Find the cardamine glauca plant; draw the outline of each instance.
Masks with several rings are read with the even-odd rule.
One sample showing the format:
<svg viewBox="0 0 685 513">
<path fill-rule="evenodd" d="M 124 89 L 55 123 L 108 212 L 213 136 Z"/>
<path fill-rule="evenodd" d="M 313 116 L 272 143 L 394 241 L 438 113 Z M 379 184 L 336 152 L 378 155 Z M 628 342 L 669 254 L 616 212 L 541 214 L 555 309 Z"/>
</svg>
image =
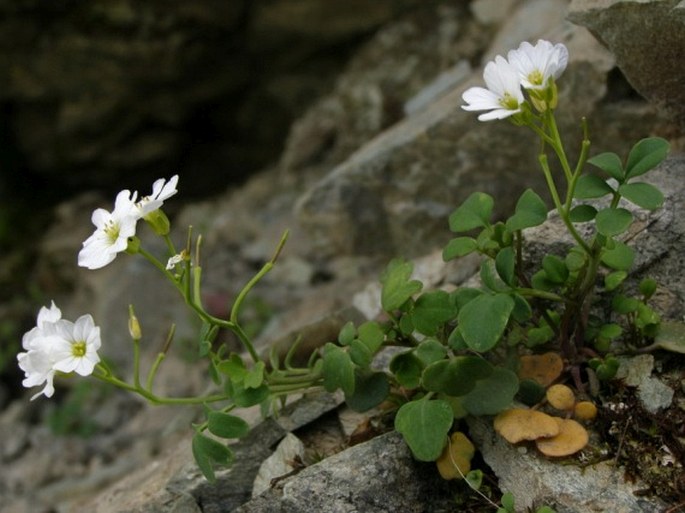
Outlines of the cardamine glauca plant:
<svg viewBox="0 0 685 513">
<path fill-rule="evenodd" d="M 291 365 L 296 343 L 282 362 L 273 353 L 267 362 L 256 351 L 252 340 L 240 324 L 240 311 L 247 294 L 275 264 L 288 234 L 276 246 L 273 258 L 249 280 L 234 301 L 227 319 L 209 314 L 201 302 L 201 237 L 193 237 L 191 230 L 180 252 L 170 237 L 170 222 L 160 207 L 177 192 L 178 177 L 154 182 L 151 195 L 140 198 L 126 189 L 117 195 L 113 212 L 98 208 L 91 217 L 96 230 L 83 244 L 77 264 L 90 269 L 103 268 L 123 252 L 143 258 L 156 268 L 203 322 L 198 338 L 198 353 L 207 359 L 213 390 L 206 395 L 187 397 L 163 397 L 154 392 L 154 381 L 173 340 L 173 327 L 165 346 L 143 377 L 140 366 L 141 329 L 131 306 L 129 320 L 134 364 L 132 382 L 126 381 L 98 356 L 102 336 L 91 315 L 82 316 L 74 322 L 64 319 L 55 303 L 40 310 L 35 327 L 24 335 L 18 361 L 26 387 L 44 386 L 37 395 L 53 396 L 55 376 L 73 373 L 94 378 L 144 397 L 153 404 L 204 405 L 205 420 L 193 426 L 192 452 L 205 477 L 213 481 L 215 465 L 231 464 L 232 451 L 223 440 L 244 437 L 249 427 L 233 410 L 259 404 L 267 410 L 274 400 L 319 387 L 331 391 L 342 389 L 350 406 L 363 412 L 389 400 L 399 406 L 394 423 L 418 460 L 436 461 L 451 443 L 448 435 L 457 419 L 470 415 L 496 415 L 508 407 L 524 387 L 516 371 L 519 356 L 525 352 L 554 348 L 570 366 L 577 387 L 583 387 L 581 371 L 608 380 L 616 368 L 611 353 L 618 339 L 637 346 L 656 334 L 660 318 L 646 303 L 657 287 L 651 279 L 642 281 L 637 295 L 628 294 L 625 285 L 635 252 L 621 237 L 632 226 L 632 214 L 621 205 L 625 200 L 652 211 L 663 203 L 663 194 L 653 186 L 638 179 L 664 159 L 669 148 L 665 140 L 651 137 L 635 144 L 624 161 L 613 153 L 602 153 L 588 159 L 590 143 L 585 122 L 580 122 L 584 136 L 577 162 L 570 164 L 553 115 L 558 103 L 557 82 L 566 66 L 569 54 L 563 45 L 540 41 L 534 46 L 526 43 L 484 67 L 487 88 L 475 87 L 464 92 L 465 110 L 481 112 L 480 121 L 504 119 L 536 133 L 540 140 L 539 162 L 553 205 L 574 243 L 563 255 L 546 255 L 541 262 L 525 262 L 525 231 L 546 222 L 549 207 L 536 191 L 525 190 L 508 220 L 492 220 L 494 198 L 476 191 L 449 217 L 449 228 L 458 235 L 443 249 L 445 261 L 476 252 L 482 256 L 481 287 L 423 291 L 423 284 L 412 278 L 412 263 L 399 259 L 391 261 L 382 276 L 381 304 L 386 317 L 356 326 L 348 322 L 335 340 L 314 352 L 304 368 Z M 166 254 L 161 257 L 146 251 L 136 233 L 138 221 L 145 221 L 166 244 Z M 232 331 L 244 347 L 243 355 L 213 344 L 220 330 Z M 387 371 L 374 368 L 374 356 L 388 346 L 397 348 Z M 593 316 L 594 303 L 611 294 L 612 319 Z M 550 156 L 558 161 L 562 172 L 556 177 L 548 163 Z M 579 225 L 593 226 L 591 237 L 582 236 Z M 609 199 L 602 207 L 584 201 L 604 197 Z M 604 173 L 605 177 L 587 172 L 587 163 Z"/>
</svg>

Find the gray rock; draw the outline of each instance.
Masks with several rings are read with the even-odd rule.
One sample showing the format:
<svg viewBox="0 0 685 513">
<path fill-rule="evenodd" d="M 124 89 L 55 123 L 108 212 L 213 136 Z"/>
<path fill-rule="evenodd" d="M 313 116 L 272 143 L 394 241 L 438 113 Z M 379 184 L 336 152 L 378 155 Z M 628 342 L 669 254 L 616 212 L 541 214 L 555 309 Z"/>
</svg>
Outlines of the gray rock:
<svg viewBox="0 0 685 513">
<path fill-rule="evenodd" d="M 400 121 L 367 143 L 306 191 L 297 204 L 298 220 L 310 235 L 316 251 L 323 255 L 350 254 L 418 256 L 443 245 L 451 238 L 445 219 L 470 193 L 479 190 L 497 197 L 495 215 L 499 217 L 511 211 L 520 193 L 527 187 L 544 190 L 543 177 L 531 148 L 537 144 L 535 135 L 505 122 L 480 123 L 472 113 L 463 112 L 461 94 L 468 87 L 483 83 L 479 69 L 471 78 L 454 87 L 422 110 Z M 557 9 L 550 15 L 547 2 L 523 2 L 511 18 L 535 20 L 535 24 L 517 24 L 516 43 L 509 40 L 510 30 L 503 29 L 486 54 L 504 53 L 522 40 L 541 36 L 568 44 L 571 58 L 569 66 L 559 81 L 560 97 L 558 120 L 562 134 L 569 138 L 569 147 L 574 148 L 580 135 L 578 128 L 581 116 L 587 116 L 591 121 L 590 131 L 593 143 L 604 150 L 623 149 L 628 130 L 639 139 L 658 125 L 657 117 L 644 111 L 650 121 L 636 126 L 635 108 L 608 101 L 608 74 L 613 66 L 613 59 L 584 28 L 571 26 L 562 20 Z M 540 18 L 537 11 L 548 13 Z"/>
<path fill-rule="evenodd" d="M 685 74 L 682 64 L 682 56 L 685 51 L 685 5 L 679 0 L 659 0 L 628 2 L 617 0 L 573 0 L 569 9 L 569 19 L 588 28 L 614 54 L 618 66 L 631 84 L 639 93 L 664 110 L 680 126 L 681 132 L 685 127 L 685 93 L 683 89 Z"/>
<path fill-rule="evenodd" d="M 660 409 L 667 408 L 672 404 L 674 394 L 674 390 L 658 379 L 651 376 L 654 368 L 654 356 L 648 354 L 631 357 L 621 358 L 619 368 L 616 374 L 616 378 L 622 380 L 626 386 L 637 387 L 638 397 L 642 403 L 645 410 L 653 414 L 657 413 Z"/>
<path fill-rule="evenodd" d="M 389 433 L 348 449 L 304 470 L 271 489 L 237 509 L 235 513 L 261 513 L 266 511 L 276 513 L 390 513 L 398 511 L 409 513 L 454 511 L 454 504 L 447 483 L 440 479 L 433 464 L 421 464 L 413 460 L 409 450 L 398 433 Z"/>
<path fill-rule="evenodd" d="M 581 467 L 570 465 L 563 465 L 540 456 L 535 450 L 528 450 L 524 447 L 517 448 L 507 442 L 494 431 L 491 420 L 480 418 L 468 418 L 469 431 L 484 460 L 498 476 L 500 489 L 513 493 L 518 508 L 538 507 L 545 505 L 553 507 L 557 513 L 582 513 L 593 512 L 632 513 L 651 513 L 662 510 L 667 505 L 658 499 L 641 498 L 632 493 L 640 488 L 637 483 L 626 483 L 622 470 L 613 467 L 607 462 Z"/>
</svg>

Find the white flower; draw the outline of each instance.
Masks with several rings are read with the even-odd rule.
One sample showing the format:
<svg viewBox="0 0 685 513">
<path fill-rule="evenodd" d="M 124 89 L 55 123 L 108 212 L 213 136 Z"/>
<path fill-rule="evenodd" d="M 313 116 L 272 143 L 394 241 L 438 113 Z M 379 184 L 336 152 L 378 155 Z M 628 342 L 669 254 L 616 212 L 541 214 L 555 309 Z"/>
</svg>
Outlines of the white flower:
<svg viewBox="0 0 685 513">
<path fill-rule="evenodd" d="M 38 393 L 32 396 L 31 401 L 42 394 L 50 398 L 54 393 L 54 380 L 55 370 L 52 366 L 50 355 L 47 349 L 48 341 L 46 341 L 46 347 L 39 349 L 33 349 L 27 352 L 19 353 L 17 357 L 19 367 L 25 374 L 25 378 L 22 382 L 22 385 L 27 388 L 41 385 L 45 382 L 45 387 Z"/>
<path fill-rule="evenodd" d="M 501 56 L 497 56 L 495 60 L 488 63 L 484 71 L 484 79 L 488 89 L 477 87 L 470 88 L 463 93 L 462 98 L 467 104 L 462 106 L 463 110 L 472 111 L 486 110 L 491 111 L 478 116 L 479 121 L 486 121 L 496 119 L 503 119 L 517 113 L 521 112 L 521 104 L 525 101 L 521 88 L 518 72 Z"/>
<path fill-rule="evenodd" d="M 186 258 L 185 251 L 183 252 L 175 255 L 169 258 L 166 266 L 166 270 L 170 270 L 174 269 L 177 265 L 185 261 Z"/>
<path fill-rule="evenodd" d="M 568 61 L 568 49 L 562 44 L 553 44 L 545 40 L 538 40 L 535 46 L 527 42 L 522 42 L 518 49 L 508 51 L 508 62 L 518 71 L 522 86 L 527 89 L 545 89 L 549 84 L 550 79 L 557 79 L 566 68 Z"/>
<path fill-rule="evenodd" d="M 53 338 L 50 350 L 54 361 L 53 368 L 58 371 L 67 373 L 75 372 L 83 377 L 92 374 L 95 366 L 100 360 L 97 351 L 101 347 L 100 328 L 94 325 L 93 317 L 89 314 L 79 317 L 75 323 L 68 321 L 62 321 L 57 324 L 58 336 Z"/>
<path fill-rule="evenodd" d="M 150 213 L 160 208 L 165 200 L 177 193 L 176 186 L 178 182 L 178 175 L 174 175 L 168 182 L 163 179 L 159 179 L 154 182 L 152 194 L 141 198 L 136 204 L 141 218 Z"/>
<path fill-rule="evenodd" d="M 132 196 L 128 190 L 123 190 L 117 196 L 114 209 L 111 213 L 103 209 L 96 209 L 92 215 L 92 221 L 97 230 L 83 243 L 83 247 L 78 256 L 78 265 L 91 269 L 96 269 L 104 267 L 115 259 L 117 253 L 124 251 L 127 247 L 129 238 L 135 235 L 138 210 L 133 201 L 136 195 Z"/>
<path fill-rule="evenodd" d="M 24 335 L 21 343 L 26 351 L 17 355 L 18 365 L 25 375 L 22 385 L 28 388 L 45 384 L 43 390 L 31 397 L 31 401 L 42 394 L 48 397 L 54 395 L 54 377 L 57 372 L 75 372 L 84 376 L 92 373 L 96 364 L 100 361 L 97 351 L 101 344 L 99 327 L 95 327 L 91 315 L 83 315 L 75 323 L 61 318 L 61 312 L 52 301 L 50 309 L 43 307 L 39 312 L 36 326 Z"/>
</svg>

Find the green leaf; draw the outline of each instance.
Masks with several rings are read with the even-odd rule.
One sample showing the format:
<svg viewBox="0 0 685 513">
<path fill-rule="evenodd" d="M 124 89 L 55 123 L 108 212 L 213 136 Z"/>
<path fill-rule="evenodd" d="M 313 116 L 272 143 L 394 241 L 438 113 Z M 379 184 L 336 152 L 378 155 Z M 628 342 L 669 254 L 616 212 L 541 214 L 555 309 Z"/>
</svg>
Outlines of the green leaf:
<svg viewBox="0 0 685 513">
<path fill-rule="evenodd" d="M 250 429 L 248 424 L 242 418 L 219 411 L 211 411 L 208 415 L 208 430 L 215 435 L 224 438 L 241 438 L 247 435 Z"/>
<path fill-rule="evenodd" d="M 394 375 L 400 385 L 409 389 L 413 389 L 419 386 L 423 369 L 423 365 L 420 359 L 415 355 L 413 351 L 408 351 L 395 355 L 391 360 L 389 368 Z"/>
<path fill-rule="evenodd" d="M 255 389 L 262 385 L 264 378 L 264 374 L 265 366 L 264 362 L 260 361 L 255 364 L 255 365 L 247 374 L 244 379 L 244 384 L 245 388 L 250 388 Z"/>
<path fill-rule="evenodd" d="M 359 339 L 354 339 L 350 345 L 350 348 L 348 354 L 353 363 L 360 367 L 368 367 L 373 359 L 373 354 L 365 344 Z"/>
<path fill-rule="evenodd" d="M 574 193 L 574 197 L 580 199 L 587 199 L 598 198 L 614 192 L 612 188 L 608 185 L 606 181 L 595 175 L 588 174 L 582 176 L 578 179 Z"/>
<path fill-rule="evenodd" d="M 446 442 L 446 438 L 453 422 L 452 410 L 449 404 L 442 400 L 430 400 L 422 399 L 404 404 L 398 411 L 395 418 L 395 429 L 402 434 L 413 454 L 419 461 L 434 461 L 439 457 Z"/>
<path fill-rule="evenodd" d="M 465 478 L 470 487 L 474 490 L 479 490 L 482 484 L 483 474 L 481 470 L 476 469 L 471 471 L 466 474 Z"/>
<path fill-rule="evenodd" d="M 456 233 L 468 231 L 475 228 L 488 226 L 494 205 L 494 200 L 490 195 L 480 192 L 474 192 L 449 217 L 449 225 L 451 230 Z"/>
<path fill-rule="evenodd" d="M 475 387 L 462 399 L 462 404 L 469 413 L 476 416 L 489 415 L 494 415 L 502 411 L 510 405 L 518 391 L 519 383 L 517 375 L 513 372 L 507 369 L 501 368 L 495 368 L 491 375 L 487 378 L 477 382 Z"/>
<path fill-rule="evenodd" d="M 612 300 L 612 309 L 617 313 L 622 314 L 626 314 L 638 311 L 639 303 L 641 303 L 637 299 L 620 294 L 617 294 Z"/>
<path fill-rule="evenodd" d="M 651 350 L 660 349 L 681 354 L 685 354 L 685 324 L 678 322 L 666 321 L 662 321 L 659 326 L 657 333 L 654 340 L 654 343 L 644 350 Z"/>
<path fill-rule="evenodd" d="M 233 454 L 231 450 L 223 444 L 199 433 L 195 433 L 192 439 L 191 445 L 193 456 L 201 471 L 207 480 L 213 484 L 216 480 L 214 470 L 214 464 L 224 465 L 228 465 L 232 462 Z"/>
<path fill-rule="evenodd" d="M 434 338 L 427 338 L 419 344 L 413 352 L 416 357 L 425 365 L 429 365 L 435 361 L 442 359 L 447 355 L 447 349 L 443 344 Z"/>
<path fill-rule="evenodd" d="M 669 143 L 664 139 L 656 137 L 653 137 L 640 140 L 631 150 L 628 157 L 625 176 L 628 179 L 641 175 L 654 168 L 666 158 L 669 150 Z"/>
<path fill-rule="evenodd" d="M 623 182 L 624 174 L 622 163 L 620 158 L 616 153 L 606 152 L 597 155 L 589 159 L 587 163 L 596 166 L 604 171 L 620 183 Z"/>
<path fill-rule="evenodd" d="M 605 208 L 597 213 L 595 221 L 598 232 L 608 237 L 623 233 L 628 229 L 632 222 L 633 218 L 632 214 L 627 210 L 623 208 Z"/>
<path fill-rule="evenodd" d="M 239 355 L 232 353 L 229 358 L 220 362 L 217 366 L 217 370 L 224 375 L 229 377 L 233 383 L 242 383 L 249 372 L 246 367 L 242 359 Z"/>
<path fill-rule="evenodd" d="M 514 301 L 514 308 L 512 312 L 511 316 L 516 322 L 521 323 L 525 322 L 532 317 L 532 309 L 530 305 L 526 299 L 522 296 L 518 294 L 511 294 Z"/>
<path fill-rule="evenodd" d="M 471 253 L 477 249 L 477 245 L 476 240 L 470 237 L 458 237 L 451 240 L 444 249 L 442 255 L 444 261 L 448 261 L 458 257 L 461 257 Z"/>
<path fill-rule="evenodd" d="M 514 280 L 515 276 L 516 255 L 512 247 L 506 247 L 499 251 L 496 257 L 495 262 L 496 269 L 498 274 L 505 284 L 512 286 L 515 286 Z"/>
<path fill-rule="evenodd" d="M 475 356 L 460 356 L 447 360 L 435 361 L 424 369 L 421 380 L 424 388 L 429 391 L 443 393 L 450 396 L 463 396 L 473 389 L 477 381 L 491 375 L 493 368 L 487 361 Z"/>
<path fill-rule="evenodd" d="M 501 292 L 507 290 L 508 288 L 504 282 L 499 277 L 496 270 L 495 262 L 490 259 L 487 259 L 482 262 L 480 270 L 480 278 L 483 285 L 492 291 L 497 292 Z"/>
<path fill-rule="evenodd" d="M 592 221 L 595 217 L 597 213 L 597 209 L 590 205 L 581 204 L 573 207 L 569 213 L 569 217 L 572 222 L 577 223 L 587 222 Z"/>
<path fill-rule="evenodd" d="M 464 351 L 469 349 L 469 348 L 457 326 L 450 334 L 447 341 L 448 345 L 453 351 L 458 352 Z"/>
<path fill-rule="evenodd" d="M 520 401 L 528 406 L 532 406 L 540 402 L 545 396 L 546 388 L 533 379 L 524 379 L 520 381 L 518 394 L 517 394 Z"/>
<path fill-rule="evenodd" d="M 542 270 L 537 271 L 531 278 L 531 282 L 534 288 L 539 290 L 546 291 L 550 291 L 554 289 L 556 285 L 553 281 L 548 278 L 546 271 Z"/>
<path fill-rule="evenodd" d="M 435 335 L 440 327 L 447 321 L 455 317 L 457 313 L 457 309 L 451 300 L 447 292 L 440 290 L 435 290 L 423 294 L 417 298 L 412 313 L 412 322 L 416 330 L 425 335 L 430 336 Z"/>
<path fill-rule="evenodd" d="M 256 388 L 245 388 L 242 384 L 229 382 L 225 384 L 227 392 L 237 407 L 248 407 L 259 404 L 266 400 L 270 396 L 269 388 L 265 383 Z"/>
<path fill-rule="evenodd" d="M 657 287 L 657 283 L 654 279 L 650 278 L 644 278 L 639 285 L 639 292 L 643 295 L 646 300 L 652 297 L 656 291 Z"/>
<path fill-rule="evenodd" d="M 633 249 L 622 242 L 616 240 L 613 249 L 605 249 L 602 253 L 601 258 L 601 262 L 605 265 L 613 269 L 620 271 L 628 271 L 632 267 L 635 257 L 635 253 Z"/>
<path fill-rule="evenodd" d="M 505 330 L 514 306 L 514 300 L 507 294 L 498 294 L 492 295 L 484 294 L 469 302 L 460 310 L 458 315 L 459 331 L 470 348 L 475 351 L 482 352 L 492 349 L 498 342 Z"/>
<path fill-rule="evenodd" d="M 642 182 L 635 182 L 621 185 L 618 190 L 622 197 L 643 208 L 649 210 L 654 210 L 662 206 L 664 201 L 664 197 L 660 190 L 654 186 L 650 184 Z"/>
<path fill-rule="evenodd" d="M 451 298 L 453 302 L 457 307 L 459 309 L 463 308 L 465 305 L 477 297 L 484 294 L 482 290 L 474 288 L 468 287 L 460 287 L 451 293 Z"/>
<path fill-rule="evenodd" d="M 618 337 L 622 334 L 622 329 L 620 325 L 612 323 L 602 325 L 599 331 L 599 336 L 605 339 L 612 340 Z"/>
<path fill-rule="evenodd" d="M 511 492 L 507 492 L 502 495 L 501 501 L 503 508 L 509 513 L 515 513 L 515 503 L 513 494 Z"/>
<path fill-rule="evenodd" d="M 346 402 L 351 409 L 358 412 L 362 412 L 367 411 L 383 402 L 388 396 L 390 388 L 386 374 L 383 372 L 371 372 L 358 370 L 355 374 L 355 380 L 354 393 L 351 395 L 346 395 Z"/>
<path fill-rule="evenodd" d="M 398 309 L 409 299 L 422 288 L 422 283 L 417 280 L 410 280 L 413 269 L 413 263 L 400 259 L 393 259 L 388 265 L 380 280 L 383 285 L 381 296 L 381 302 L 383 310 L 387 312 L 391 312 Z"/>
<path fill-rule="evenodd" d="M 324 387 L 328 392 L 332 392 L 339 388 L 342 389 L 346 396 L 351 396 L 354 391 L 354 365 L 348 353 L 341 348 L 331 343 L 327 343 L 324 347 L 323 362 L 323 383 Z"/>
<path fill-rule="evenodd" d="M 547 255 L 543 258 L 542 267 L 546 274 L 547 279 L 556 284 L 562 284 L 567 280 L 569 272 L 564 261 L 560 258 L 554 255 Z"/>
<path fill-rule="evenodd" d="M 353 322 L 349 320 L 343 327 L 340 331 L 338 338 L 338 342 L 342 345 L 349 345 L 354 339 L 356 335 L 356 330 Z"/>
<path fill-rule="evenodd" d="M 548 209 L 541 197 L 532 190 L 528 188 L 521 196 L 518 201 L 516 206 L 514 215 L 507 220 L 506 227 L 509 231 L 515 231 L 537 226 L 543 224 L 547 218 Z"/>
<path fill-rule="evenodd" d="M 587 260 L 587 256 L 584 250 L 578 246 L 574 246 L 568 253 L 565 259 L 565 263 L 569 271 L 573 272 L 578 271 L 583 268 L 586 264 Z"/>
<path fill-rule="evenodd" d="M 360 341 L 364 343 L 373 355 L 381 346 L 384 340 L 385 335 L 382 329 L 378 323 L 373 321 L 369 321 L 362 324 L 358 327 L 358 337 Z"/>
<path fill-rule="evenodd" d="M 613 291 L 626 279 L 628 275 L 626 271 L 615 271 L 609 274 L 604 278 L 605 287 L 607 291 Z"/>
</svg>

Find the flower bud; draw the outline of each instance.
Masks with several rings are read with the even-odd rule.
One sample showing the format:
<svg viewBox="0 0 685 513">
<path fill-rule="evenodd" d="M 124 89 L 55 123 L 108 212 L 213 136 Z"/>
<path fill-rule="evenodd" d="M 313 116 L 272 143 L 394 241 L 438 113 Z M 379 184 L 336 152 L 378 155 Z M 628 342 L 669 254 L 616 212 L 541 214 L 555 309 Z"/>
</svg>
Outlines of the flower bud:
<svg viewBox="0 0 685 513">
<path fill-rule="evenodd" d="M 152 228 L 157 235 L 163 236 L 169 234 L 170 230 L 170 222 L 168 218 L 165 214 L 161 209 L 158 209 L 153 211 L 148 214 L 143 218 Z"/>
<path fill-rule="evenodd" d="M 128 243 L 127 247 L 125 251 L 129 254 L 135 254 L 139 252 L 140 246 L 140 239 L 135 236 L 131 236 L 133 237 L 129 237 L 127 241 Z"/>
<path fill-rule="evenodd" d="M 129 318 L 128 325 L 129 333 L 132 339 L 136 341 L 140 340 L 142 338 L 142 334 L 139 322 L 133 311 L 133 306 L 129 304 Z"/>
</svg>

